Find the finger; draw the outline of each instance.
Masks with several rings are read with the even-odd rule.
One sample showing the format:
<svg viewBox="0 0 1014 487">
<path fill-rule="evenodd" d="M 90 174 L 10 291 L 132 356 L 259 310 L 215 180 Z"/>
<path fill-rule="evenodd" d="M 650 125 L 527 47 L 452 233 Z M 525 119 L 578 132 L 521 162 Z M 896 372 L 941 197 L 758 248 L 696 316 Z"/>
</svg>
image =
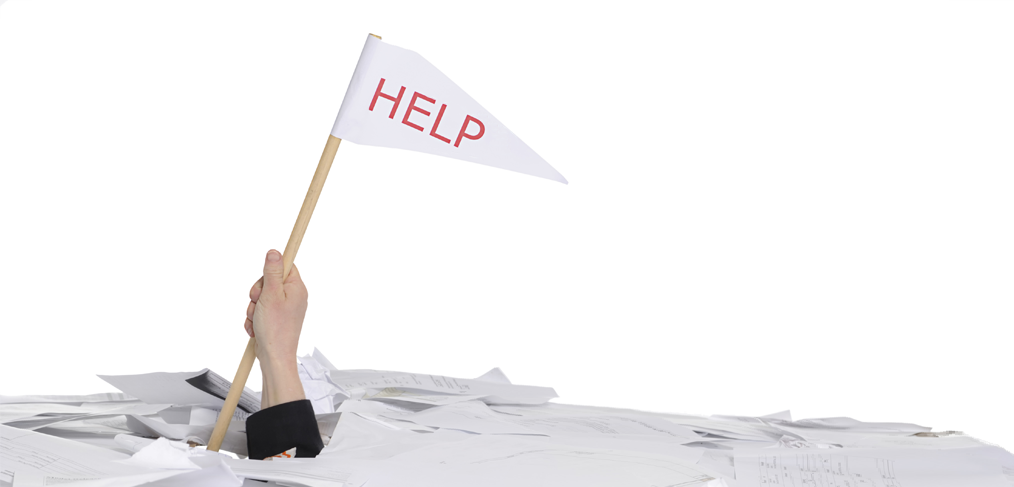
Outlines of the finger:
<svg viewBox="0 0 1014 487">
<path fill-rule="evenodd" d="M 297 267 L 293 264 L 289 274 L 285 281 L 284 286 L 287 297 L 291 296 L 300 297 L 305 299 L 307 292 L 305 285 L 302 281 Z"/>
<path fill-rule="evenodd" d="M 276 250 L 272 249 L 267 254 L 265 260 L 263 276 L 263 285 L 262 294 L 267 293 L 273 297 L 283 297 L 283 268 L 282 255 Z"/>
<path fill-rule="evenodd" d="M 286 278 L 284 283 L 287 284 L 301 282 L 301 278 L 297 266 L 293 263 L 291 267 L 289 275 Z"/>
<path fill-rule="evenodd" d="M 255 302 L 250 302 L 248 306 L 246 315 L 248 320 L 252 320 L 253 319 L 256 306 Z"/>
<path fill-rule="evenodd" d="M 256 303 L 262 291 L 264 279 L 263 276 L 255 282 L 250 291 L 250 298 L 252 302 Z"/>
<path fill-rule="evenodd" d="M 247 318 L 244 323 L 244 327 L 246 331 L 251 338 L 255 336 L 254 335 L 253 323 L 251 319 Z"/>
</svg>

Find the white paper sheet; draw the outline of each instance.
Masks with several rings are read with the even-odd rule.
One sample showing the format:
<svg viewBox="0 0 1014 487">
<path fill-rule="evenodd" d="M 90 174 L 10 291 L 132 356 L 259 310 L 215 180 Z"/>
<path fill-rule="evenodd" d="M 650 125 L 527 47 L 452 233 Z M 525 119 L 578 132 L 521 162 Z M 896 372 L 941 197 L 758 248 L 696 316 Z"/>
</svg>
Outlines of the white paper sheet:
<svg viewBox="0 0 1014 487">
<path fill-rule="evenodd" d="M 144 474 L 151 472 L 147 469 L 116 463 L 129 457 L 125 454 L 31 431 L 0 425 L 0 469 L 13 477 L 15 485 L 48 485 L 118 476 Z"/>
<path fill-rule="evenodd" d="M 486 396 L 483 401 L 492 404 L 541 404 L 558 396 L 552 388 L 535 386 L 506 384 L 473 379 L 462 379 L 436 375 L 366 370 L 341 371 L 331 370 L 329 374 L 331 380 L 356 398 L 356 391 L 361 394 L 367 389 L 382 390 L 388 388 L 394 388 L 412 391 L 422 391 L 446 394 Z"/>
<path fill-rule="evenodd" d="M 439 430 L 423 433 L 407 429 L 395 429 L 355 414 L 344 414 L 335 429 L 332 439 L 317 458 L 327 457 L 353 461 L 370 461 L 383 460 L 405 452 L 439 443 L 464 440 L 472 437 L 472 434 L 454 430 Z"/>
<path fill-rule="evenodd" d="M 156 484 L 151 483 L 160 481 L 180 475 L 180 471 L 152 471 L 143 474 L 109 477 L 91 480 L 78 481 L 68 484 L 73 487 L 134 487 L 142 485 L 149 485 L 152 487 L 168 487 L 160 482 Z M 26 475 L 22 474 L 15 481 L 12 487 L 37 487 L 53 485 L 63 485 L 62 483 L 52 484 L 45 477 Z"/>
<path fill-rule="evenodd" d="M 310 400 L 315 414 L 327 414 L 335 412 L 335 402 L 339 403 L 350 396 L 346 391 L 331 382 L 328 376 L 328 369 L 310 354 L 299 358 L 298 372 L 306 399 Z"/>
<path fill-rule="evenodd" d="M 935 437 L 913 436 L 890 436 L 872 435 L 850 442 L 848 446 L 852 448 L 915 449 L 941 449 L 964 448 L 974 448 L 988 445 L 974 438 L 967 436 L 951 436 Z"/>
<path fill-rule="evenodd" d="M 861 449 L 832 451 L 824 450 L 772 450 L 770 454 L 756 455 L 743 453 L 735 455 L 736 487 L 805 486 L 909 487 L 951 487 L 962 485 L 981 487 L 1009 487 L 999 467 L 988 465 L 992 462 L 984 451 L 990 447 L 944 450 L 879 450 Z"/>
<path fill-rule="evenodd" d="M 481 381 L 502 384 L 513 384 L 506 375 L 500 368 L 497 367 L 492 369 L 480 376 L 474 380 Z"/>
<path fill-rule="evenodd" d="M 380 401 L 360 400 L 346 400 L 338 407 L 337 412 L 343 412 L 358 413 L 376 416 L 386 414 L 391 414 L 399 416 L 410 415 L 414 410 L 404 408 L 398 405 Z"/>
<path fill-rule="evenodd" d="M 931 431 L 931 428 L 908 423 L 865 422 L 846 417 L 836 417 L 834 418 L 819 418 L 805 419 L 794 422 L 782 423 L 788 426 L 801 429 L 810 428 L 816 428 L 828 430 L 832 430 L 875 433 L 888 432 L 919 433 Z"/>
<path fill-rule="evenodd" d="M 199 470 L 185 471 L 161 470 L 142 475 L 102 479 L 72 484 L 73 487 L 135 487 L 143 485 L 154 487 L 239 487 L 245 484 L 223 461 L 216 464 Z"/>
<path fill-rule="evenodd" d="M 127 418 L 127 425 L 130 430 L 141 435 L 156 437 L 160 436 L 175 440 L 192 441 L 202 445 L 206 445 L 214 428 L 214 424 L 197 425 L 183 424 L 169 424 L 154 418 L 130 414 Z M 247 455 L 246 445 L 245 422 L 234 420 L 230 424 L 222 445 L 222 449 L 242 455 Z"/>
<path fill-rule="evenodd" d="M 840 429 L 829 430 L 817 428 L 797 428 L 783 424 L 779 424 L 774 426 L 789 435 L 806 440 L 810 442 L 829 445 L 840 447 L 851 447 L 855 446 L 867 438 L 904 438 L 911 437 L 911 433 L 894 431 L 884 432 L 873 432 L 842 430 Z"/>
<path fill-rule="evenodd" d="M 480 485 L 487 487 L 530 485 L 579 485 L 584 487 L 643 486 L 672 486 L 687 487 L 705 484 L 714 478 L 692 465 L 672 458 L 640 452 L 636 453 L 626 451 L 554 445 L 551 438 L 536 439 L 513 436 L 480 435 L 463 441 L 442 443 L 431 447 L 414 450 L 394 457 L 371 468 L 356 472 L 349 480 L 349 485 L 377 487 L 411 485 L 415 487 L 460 485 Z"/>
<path fill-rule="evenodd" d="M 163 437 L 146 444 L 129 458 L 118 462 L 124 464 L 153 469 L 188 470 L 197 470 L 201 468 L 190 459 L 195 455 L 185 442 L 173 442 Z"/>
<path fill-rule="evenodd" d="M 284 483 L 295 483 L 311 487 L 343 487 L 352 473 L 350 466 L 342 465 L 338 462 L 320 458 L 307 459 L 295 458 L 293 459 L 274 459 L 270 461 L 248 460 L 226 460 L 226 464 L 238 475 L 259 480 L 269 480 Z"/>
<path fill-rule="evenodd" d="M 605 450 L 615 450 L 633 453 L 645 453 L 675 460 L 693 465 L 699 462 L 706 450 L 697 448 L 692 448 L 681 445 L 678 441 L 670 441 L 661 437 L 651 437 L 643 435 L 617 435 L 581 434 L 580 435 L 552 436 L 543 441 L 550 442 L 554 445 L 582 448 L 593 448 Z"/>
<path fill-rule="evenodd" d="M 705 418 L 696 418 L 684 417 L 678 418 L 670 417 L 666 419 L 676 424 L 685 426 L 695 431 L 731 439 L 758 441 L 778 441 L 785 433 L 772 427 L 746 424 L 735 421 L 729 421 Z"/>
<path fill-rule="evenodd" d="M 419 412 L 408 414 L 402 414 L 384 413 L 379 416 L 389 419 L 407 421 L 426 426 L 447 429 L 452 429 L 481 434 L 509 434 L 540 435 L 538 431 L 511 421 L 514 418 L 503 419 L 494 412 L 484 403 L 477 401 L 469 401 L 435 407 Z"/>
<path fill-rule="evenodd" d="M 433 406 L 452 404 L 460 402 L 475 400 L 481 400 L 488 396 L 480 395 L 427 394 L 397 388 L 387 388 L 382 390 L 366 389 L 360 399 L 377 400 L 392 402 L 397 401 L 415 403 Z"/>
<path fill-rule="evenodd" d="M 126 424 L 126 416 L 115 416 L 111 417 L 89 418 L 61 423 L 50 428 L 43 428 L 37 431 L 49 430 L 49 434 L 53 434 L 53 431 L 63 431 L 68 430 L 74 432 L 101 435 L 114 435 L 122 433 L 128 433 L 129 429 Z"/>
<path fill-rule="evenodd" d="M 124 401 L 115 403 L 88 403 L 69 409 L 61 409 L 61 412 L 46 412 L 33 416 L 20 418 L 15 421 L 8 421 L 3 424 L 21 429 L 29 429 L 34 430 L 46 427 L 55 427 L 61 423 L 86 419 L 125 415 L 131 414 L 146 415 L 154 414 L 168 407 L 167 405 L 153 404 L 147 404 L 135 401 L 129 402 Z M 57 404 L 41 404 L 43 410 L 57 406 L 64 406 Z M 17 406 L 30 406 L 22 404 Z"/>
<path fill-rule="evenodd" d="M 66 415 L 80 414 L 81 408 L 76 405 L 69 405 L 57 403 L 10 403 L 8 404 L 0 404 L 0 424 L 4 424 L 35 416 L 42 414 L 68 414 Z"/>
<path fill-rule="evenodd" d="M 38 395 L 16 396 L 8 396 L 0 395 L 0 404 L 37 403 L 60 403 L 74 405 L 79 405 L 83 403 L 104 402 L 133 401 L 138 399 L 123 393 L 114 392 L 112 393 L 101 393 L 85 395 Z"/>
<path fill-rule="evenodd" d="M 495 418 L 522 426 L 539 433 L 557 437 L 577 434 L 606 436 L 615 435 L 639 435 L 656 437 L 684 443 L 694 441 L 698 441 L 702 438 L 690 428 L 647 415 L 641 416 L 631 415 L 592 415 L 568 416 L 516 417 L 503 413 Z"/>
<path fill-rule="evenodd" d="M 161 372 L 133 375 L 99 375 L 99 377 L 124 392 L 138 398 L 148 404 L 196 405 L 220 409 L 228 392 L 231 382 L 207 369 L 196 372 L 171 373 Z M 245 387 L 237 407 L 248 414 L 260 410 L 259 394 Z"/>
</svg>

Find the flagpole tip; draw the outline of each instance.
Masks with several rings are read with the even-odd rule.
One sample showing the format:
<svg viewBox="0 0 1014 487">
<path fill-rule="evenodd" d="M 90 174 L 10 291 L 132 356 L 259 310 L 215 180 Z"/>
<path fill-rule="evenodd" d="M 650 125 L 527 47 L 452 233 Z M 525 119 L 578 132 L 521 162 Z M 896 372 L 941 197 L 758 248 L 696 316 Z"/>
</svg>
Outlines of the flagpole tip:
<svg viewBox="0 0 1014 487">
<path fill-rule="evenodd" d="M 370 35 L 377 38 L 378 39 L 382 39 L 381 36 L 371 33 L 370 34 Z"/>
</svg>

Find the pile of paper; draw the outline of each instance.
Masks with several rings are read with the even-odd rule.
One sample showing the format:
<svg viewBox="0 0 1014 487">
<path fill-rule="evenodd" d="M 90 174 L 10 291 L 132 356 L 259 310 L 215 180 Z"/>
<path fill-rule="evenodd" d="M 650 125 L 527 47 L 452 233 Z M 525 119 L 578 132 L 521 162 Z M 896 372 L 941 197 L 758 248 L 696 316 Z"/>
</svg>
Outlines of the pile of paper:
<svg viewBox="0 0 1014 487">
<path fill-rule="evenodd" d="M 1014 455 L 956 432 L 932 432 L 929 428 L 903 423 L 868 423 L 841 417 L 793 421 L 788 412 L 759 417 L 677 415 L 553 403 L 553 388 L 512 384 L 498 368 L 476 379 L 376 370 L 338 370 L 319 352 L 300 358 L 300 375 L 307 398 L 312 401 L 326 447 L 316 459 L 245 460 L 245 418 L 259 409 L 259 393 L 245 391 L 220 454 L 193 445 L 205 445 L 230 382 L 210 371 L 102 377 L 123 392 L 82 396 L 0 396 L 0 487 L 15 487 L 58 484 L 122 487 L 141 485 L 170 486 L 329 486 L 376 487 L 564 485 L 599 486 L 700 486 L 1014 487 Z"/>
</svg>

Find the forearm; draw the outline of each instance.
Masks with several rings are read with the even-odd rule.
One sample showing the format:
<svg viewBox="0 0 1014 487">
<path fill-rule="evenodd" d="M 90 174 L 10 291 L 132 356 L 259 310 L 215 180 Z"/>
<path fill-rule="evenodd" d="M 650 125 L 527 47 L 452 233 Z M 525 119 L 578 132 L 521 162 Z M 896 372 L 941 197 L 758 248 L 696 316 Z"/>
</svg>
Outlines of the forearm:
<svg viewBox="0 0 1014 487">
<path fill-rule="evenodd" d="M 299 377 L 295 354 L 288 358 L 265 357 L 261 362 L 263 380 L 262 401 L 262 408 L 265 408 L 294 401 L 305 399 L 305 395 Z"/>
<path fill-rule="evenodd" d="M 265 409 L 269 407 L 268 400 L 269 395 L 267 377 L 264 375 L 262 367 L 262 377 L 261 400 L 261 409 Z"/>
</svg>

